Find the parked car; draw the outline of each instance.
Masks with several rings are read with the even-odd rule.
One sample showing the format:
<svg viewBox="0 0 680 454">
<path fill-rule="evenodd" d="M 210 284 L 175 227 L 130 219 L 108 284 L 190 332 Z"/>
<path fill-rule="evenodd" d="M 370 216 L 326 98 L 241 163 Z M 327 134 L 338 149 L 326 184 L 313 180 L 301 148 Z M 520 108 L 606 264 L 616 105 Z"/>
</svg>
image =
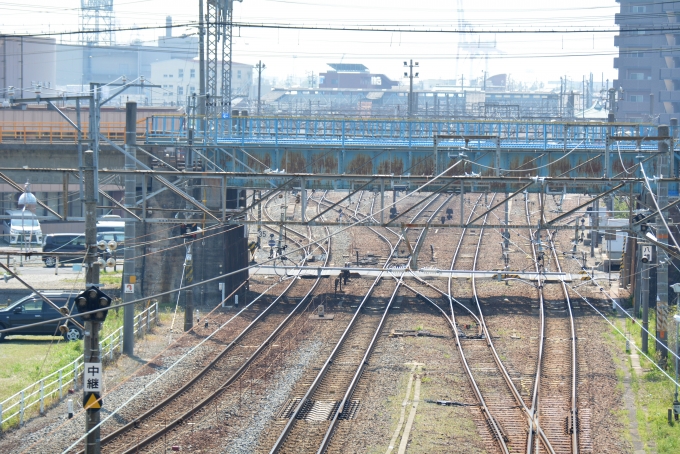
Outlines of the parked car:
<svg viewBox="0 0 680 454">
<path fill-rule="evenodd" d="M 0 333 L 0 342 L 7 336 L 16 335 L 51 335 L 62 336 L 58 327 L 62 322 L 55 320 L 64 316 L 35 293 L 31 293 L 6 307 L 0 310 L 0 329 L 20 327 L 20 329 L 6 333 Z M 46 297 L 60 307 L 67 306 L 71 313 L 75 313 L 73 306 L 77 293 L 61 292 L 42 292 Z M 68 330 L 63 336 L 66 340 L 74 341 L 82 338 L 83 333 L 75 324 L 68 322 Z M 53 322 L 40 325 L 32 325 L 33 323 L 46 320 L 54 320 Z M 78 323 L 85 324 L 81 317 L 77 317 Z"/>
<path fill-rule="evenodd" d="M 11 244 L 20 244 L 24 243 L 38 244 L 42 244 L 43 238 L 40 222 L 32 212 L 25 210 L 6 210 L 6 213 L 12 218 L 3 221 L 3 237 Z"/>
<path fill-rule="evenodd" d="M 44 236 L 43 247 L 43 253 L 50 252 L 69 253 L 69 255 L 59 255 L 59 263 L 67 263 L 82 262 L 86 251 L 85 234 L 76 234 L 62 233 L 60 234 L 49 234 Z M 57 256 L 43 255 L 42 259 L 47 267 L 54 267 L 57 262 Z"/>
</svg>

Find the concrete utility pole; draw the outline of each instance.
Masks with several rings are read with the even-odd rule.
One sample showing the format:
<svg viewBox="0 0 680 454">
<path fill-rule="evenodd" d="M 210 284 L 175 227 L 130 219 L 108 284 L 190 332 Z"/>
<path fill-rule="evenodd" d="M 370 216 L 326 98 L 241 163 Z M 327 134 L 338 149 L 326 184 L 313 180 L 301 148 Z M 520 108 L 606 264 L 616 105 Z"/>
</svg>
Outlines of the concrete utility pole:
<svg viewBox="0 0 680 454">
<path fill-rule="evenodd" d="M 657 271 L 657 303 L 656 310 L 657 322 L 656 329 L 658 341 L 657 350 L 659 353 L 659 365 L 665 365 L 667 358 L 667 349 L 662 347 L 668 347 L 668 338 L 667 336 L 669 325 L 668 286 L 668 259 L 663 261 L 659 254 L 657 257 L 658 264 Z M 661 173 L 668 173 L 670 166 L 670 145 L 669 140 L 662 140 L 658 142 L 658 168 Z M 657 239 L 660 243 L 669 244 L 668 237 L 669 233 L 665 225 L 661 220 L 668 217 L 668 210 L 662 210 L 657 216 Z M 657 182 L 657 202 L 660 207 L 665 207 L 668 203 L 668 183 Z M 658 130 L 658 136 L 670 136 L 670 131 L 668 125 L 659 125 Z M 672 175 L 665 174 L 660 176 L 667 177 Z M 661 253 L 661 249 L 657 248 L 657 252 Z"/>
<path fill-rule="evenodd" d="M 193 328 L 193 314 L 194 310 L 193 299 L 193 288 L 192 288 L 185 291 L 185 296 L 186 300 L 185 305 L 184 329 L 185 333 Z M 192 246 L 190 241 L 187 245 L 185 238 L 186 249 L 186 253 L 184 266 L 185 278 L 185 285 L 189 285 L 193 283 Z"/>
<path fill-rule="evenodd" d="M 99 287 L 99 265 L 96 255 L 97 248 L 96 229 L 96 209 L 97 199 L 95 189 L 95 180 L 94 153 L 91 149 L 84 152 L 85 228 L 86 252 L 85 256 L 86 276 L 86 289 L 92 286 Z M 100 408 L 89 408 L 86 413 L 85 429 L 87 433 L 85 450 L 85 454 L 100 454 Z M 100 363 L 99 332 L 102 324 L 97 321 L 86 321 L 84 337 L 84 363 Z M 84 371 L 83 379 L 84 381 L 87 371 Z"/>
<path fill-rule="evenodd" d="M 258 117 L 260 115 L 261 103 L 261 78 L 262 72 L 266 67 L 266 65 L 261 62 L 261 59 L 256 66 L 256 67 L 258 71 L 258 82 L 257 103 L 257 113 Z"/>
<path fill-rule="evenodd" d="M 206 103 L 205 92 L 206 88 L 205 79 L 206 74 L 205 67 L 206 63 L 205 58 L 205 39 L 204 16 L 203 4 L 205 0 L 198 0 L 199 6 L 199 87 L 199 99 L 197 107 L 198 113 L 200 120 L 203 124 L 203 127 L 198 129 L 203 131 L 203 135 L 205 138 L 206 126 L 206 121 L 205 117 L 206 109 Z"/>
<path fill-rule="evenodd" d="M 646 354 L 648 353 L 648 327 L 649 297 L 649 264 L 642 262 L 641 265 L 642 269 L 641 280 L 641 292 L 642 314 L 642 325 L 643 329 L 641 334 L 642 340 L 641 350 Z"/>
<path fill-rule="evenodd" d="M 132 245 L 136 238 L 134 218 L 126 212 L 124 252 L 123 283 L 134 286 L 136 282 L 135 267 L 135 254 Z M 137 108 L 136 102 L 126 102 L 126 123 L 125 146 L 126 155 L 125 160 L 125 170 L 136 170 L 136 130 Z M 134 305 L 129 304 L 124 306 L 123 345 L 123 352 L 131 357 L 134 353 Z M 135 206 L 136 198 L 136 177 L 131 173 L 127 173 L 125 179 L 125 206 L 131 208 Z M 135 294 L 125 290 L 123 296 L 125 304 L 135 299 Z"/>
<path fill-rule="evenodd" d="M 414 107 L 415 103 L 413 91 L 413 79 L 419 77 L 419 73 L 417 71 L 414 76 L 413 67 L 419 67 L 419 63 L 417 62 L 414 63 L 412 59 L 408 62 L 404 61 L 404 67 L 409 67 L 409 73 L 404 72 L 404 78 L 409 77 L 409 85 L 408 108 L 408 117 L 412 119 L 414 112 Z"/>
</svg>

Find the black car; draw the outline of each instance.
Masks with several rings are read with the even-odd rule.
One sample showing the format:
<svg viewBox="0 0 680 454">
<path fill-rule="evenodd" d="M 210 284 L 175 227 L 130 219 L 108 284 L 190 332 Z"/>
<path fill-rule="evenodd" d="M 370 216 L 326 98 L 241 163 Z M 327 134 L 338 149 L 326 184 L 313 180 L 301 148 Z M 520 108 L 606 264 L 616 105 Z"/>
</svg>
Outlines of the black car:
<svg viewBox="0 0 680 454">
<path fill-rule="evenodd" d="M 44 235 L 43 240 L 43 253 L 48 252 L 56 252 L 60 253 L 59 258 L 59 263 L 82 263 L 86 249 L 85 234 L 76 234 L 62 233 L 60 234 L 52 234 Z M 43 255 L 42 259 L 47 267 L 54 267 L 57 262 L 57 256 Z"/>
<path fill-rule="evenodd" d="M 0 310 L 0 329 L 21 327 L 19 329 L 5 333 L 0 333 L 0 340 L 12 335 L 53 335 L 60 336 L 59 325 L 65 323 L 55 320 L 64 316 L 52 306 L 43 300 L 39 295 L 33 293 L 11 304 L 7 307 Z M 67 306 L 74 314 L 73 305 L 77 293 L 59 292 L 43 292 L 43 295 L 60 307 Z M 62 336 L 67 340 L 73 341 L 82 339 L 83 333 L 74 323 L 68 322 L 68 331 Z M 54 320 L 50 323 L 31 326 L 34 323 L 46 320 Z M 83 325 L 83 320 L 77 316 L 77 322 Z"/>
</svg>

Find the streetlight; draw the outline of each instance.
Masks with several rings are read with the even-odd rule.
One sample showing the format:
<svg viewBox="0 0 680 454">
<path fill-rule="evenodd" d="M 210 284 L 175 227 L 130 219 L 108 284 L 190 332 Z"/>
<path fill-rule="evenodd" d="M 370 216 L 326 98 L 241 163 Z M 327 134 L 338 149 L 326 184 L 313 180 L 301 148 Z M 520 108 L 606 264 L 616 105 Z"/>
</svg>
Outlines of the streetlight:
<svg viewBox="0 0 680 454">
<path fill-rule="evenodd" d="M 35 211 L 37 204 L 37 199 L 30 191 L 30 183 L 27 181 L 24 186 L 24 193 L 22 193 L 18 200 L 18 205 L 22 205 L 21 216 L 21 251 L 29 252 L 32 239 L 33 229 L 35 226 L 35 222 L 33 214 Z M 25 217 L 26 209 L 28 209 L 31 214 L 30 218 L 31 226 L 29 231 L 28 244 L 26 242 Z M 23 266 L 23 258 L 22 256 L 20 266 Z M 37 239 L 37 232 L 36 235 L 36 240 Z"/>
<path fill-rule="evenodd" d="M 414 103 L 413 94 L 413 79 L 419 77 L 419 73 L 417 71 L 414 76 L 413 67 L 419 67 L 419 63 L 416 61 L 414 65 L 413 59 L 409 61 L 404 61 L 404 67 L 409 67 L 409 72 L 404 72 L 404 78 L 409 78 L 409 85 L 408 108 L 408 116 L 410 119 L 413 115 L 413 107 Z"/>
</svg>

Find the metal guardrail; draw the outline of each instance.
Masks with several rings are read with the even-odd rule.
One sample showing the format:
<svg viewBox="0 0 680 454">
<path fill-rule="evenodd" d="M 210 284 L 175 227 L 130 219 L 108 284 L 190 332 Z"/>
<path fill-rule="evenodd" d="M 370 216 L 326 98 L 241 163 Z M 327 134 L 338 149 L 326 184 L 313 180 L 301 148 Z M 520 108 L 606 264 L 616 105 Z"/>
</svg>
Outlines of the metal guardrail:
<svg viewBox="0 0 680 454">
<path fill-rule="evenodd" d="M 615 135 L 640 137 L 644 141 L 644 136 L 655 136 L 657 132 L 656 126 L 649 124 L 588 122 L 559 120 L 492 120 L 436 119 L 421 118 L 410 120 L 394 118 L 387 118 L 255 117 L 249 116 L 218 120 L 218 134 L 213 137 L 219 143 L 270 143 L 277 145 L 285 143 L 306 142 L 321 144 L 343 145 L 360 142 L 364 144 L 398 143 L 409 147 L 417 145 L 421 142 L 429 142 L 429 147 L 435 136 L 455 135 L 460 136 L 499 136 L 505 149 L 515 144 L 521 147 L 529 146 L 537 149 L 562 148 L 565 143 L 577 145 L 582 142 L 586 147 L 604 146 L 608 136 Z M 146 125 L 145 129 L 146 143 L 174 142 L 186 139 L 189 125 L 187 117 L 180 115 L 152 115 L 145 119 Z M 200 121 L 197 130 L 202 130 Z"/>
<path fill-rule="evenodd" d="M 26 410 L 38 404 L 40 414 L 44 413 L 46 404 L 56 399 L 61 401 L 64 396 L 64 390 L 70 390 L 69 385 L 73 384 L 73 389 L 78 389 L 78 381 L 82 373 L 84 356 L 80 355 L 77 359 L 28 386 L 0 403 L 0 432 L 3 425 L 17 416 L 19 425 L 23 425 Z M 123 343 L 123 328 L 120 327 L 100 341 L 100 355 L 103 363 L 111 362 L 122 353 Z M 134 334 L 140 337 L 149 332 L 152 324 L 158 324 L 158 303 L 154 303 L 134 318 Z"/>
<path fill-rule="evenodd" d="M 77 143 L 77 130 L 65 122 L 0 122 L 0 144 L 4 141 L 17 142 L 24 143 L 38 141 L 49 142 L 50 144 L 68 142 Z M 102 122 L 100 125 L 100 133 L 110 140 L 122 141 L 125 137 L 125 122 Z M 88 124 L 84 122 L 81 126 L 83 140 L 88 136 Z M 145 134 L 141 130 L 138 134 L 138 139 L 143 141 Z M 142 119 L 137 123 L 143 123 Z"/>
</svg>

